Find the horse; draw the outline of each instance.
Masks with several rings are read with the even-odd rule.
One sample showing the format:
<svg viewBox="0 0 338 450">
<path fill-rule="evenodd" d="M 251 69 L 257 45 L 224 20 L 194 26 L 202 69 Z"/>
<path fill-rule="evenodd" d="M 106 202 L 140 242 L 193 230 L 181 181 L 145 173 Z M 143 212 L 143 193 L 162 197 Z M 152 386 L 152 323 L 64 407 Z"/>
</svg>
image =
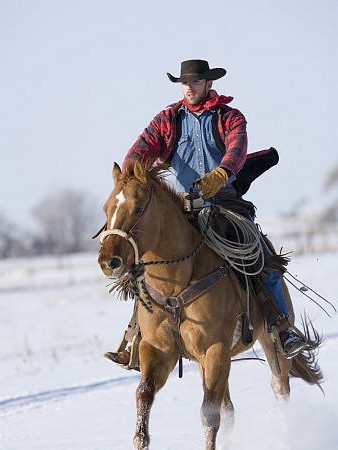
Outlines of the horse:
<svg viewBox="0 0 338 450">
<path fill-rule="evenodd" d="M 144 273 L 138 273 L 138 281 L 143 280 L 143 289 L 138 290 L 137 314 L 141 335 L 139 346 L 140 381 L 136 393 L 137 422 L 134 438 L 134 447 L 139 450 L 150 449 L 149 418 L 155 395 L 164 385 L 182 355 L 199 364 L 204 393 L 201 409 L 201 416 L 205 437 L 205 450 L 214 450 L 222 416 L 230 428 L 234 421 L 234 408 L 231 400 L 228 380 L 232 358 L 249 348 L 258 340 L 266 356 L 271 372 L 271 386 L 277 401 L 287 400 L 290 394 L 290 376 L 298 377 L 311 384 L 319 386 L 322 376 L 317 360 L 318 333 L 306 349 L 290 360 L 277 350 L 268 332 L 260 304 L 252 299 L 250 306 L 250 318 L 253 326 L 251 343 L 236 337 L 239 319 L 243 314 L 243 301 L 247 294 L 233 271 L 224 266 L 224 259 L 203 242 L 201 231 L 188 219 L 183 207 L 182 197 L 166 182 L 162 172 L 157 168 L 135 161 L 122 171 L 116 162 L 112 171 L 115 187 L 104 206 L 107 222 L 102 233 L 98 261 L 102 271 L 109 279 L 120 280 L 137 268 L 143 268 Z M 285 293 L 290 311 L 290 322 L 294 323 L 295 317 L 289 292 L 283 280 Z M 190 295 L 190 301 L 182 300 Z"/>
</svg>

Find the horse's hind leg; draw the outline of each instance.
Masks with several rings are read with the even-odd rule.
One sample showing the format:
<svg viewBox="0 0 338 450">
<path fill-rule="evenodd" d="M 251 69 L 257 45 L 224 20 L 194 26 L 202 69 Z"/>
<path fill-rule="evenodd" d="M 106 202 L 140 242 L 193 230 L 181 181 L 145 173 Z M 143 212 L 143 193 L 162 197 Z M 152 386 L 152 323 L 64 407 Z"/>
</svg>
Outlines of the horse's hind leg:
<svg viewBox="0 0 338 450">
<path fill-rule="evenodd" d="M 216 439 L 220 424 L 220 413 L 222 402 L 228 412 L 233 410 L 231 401 L 229 395 L 225 396 L 230 367 L 230 356 L 226 354 L 225 347 L 222 343 L 217 343 L 208 348 L 205 356 L 200 364 L 203 380 L 204 396 L 201 411 L 201 416 L 205 434 L 205 438 L 206 450 L 214 450 L 216 447 Z"/>
<path fill-rule="evenodd" d="M 234 409 L 233 404 L 231 400 L 230 395 L 228 383 L 226 383 L 226 387 L 222 403 L 221 415 L 222 419 L 222 423 L 225 429 L 225 431 L 231 431 L 233 427 L 234 423 Z"/>
<path fill-rule="evenodd" d="M 169 374 L 173 369 L 178 359 L 178 355 L 165 355 L 159 350 L 155 348 L 145 341 L 141 340 L 139 351 L 140 352 L 141 380 L 136 392 L 137 420 L 136 429 L 134 439 L 134 447 L 138 450 L 148 450 L 150 442 L 149 429 L 149 420 L 150 412 L 154 399 L 156 393 L 164 386 Z"/>
<path fill-rule="evenodd" d="M 259 339 L 266 356 L 272 373 L 271 382 L 271 386 L 273 390 L 275 397 L 278 401 L 284 401 L 289 399 L 290 393 L 289 373 L 291 369 L 292 364 L 291 360 L 284 357 L 276 351 L 274 344 L 268 334 L 265 332 Z"/>
</svg>

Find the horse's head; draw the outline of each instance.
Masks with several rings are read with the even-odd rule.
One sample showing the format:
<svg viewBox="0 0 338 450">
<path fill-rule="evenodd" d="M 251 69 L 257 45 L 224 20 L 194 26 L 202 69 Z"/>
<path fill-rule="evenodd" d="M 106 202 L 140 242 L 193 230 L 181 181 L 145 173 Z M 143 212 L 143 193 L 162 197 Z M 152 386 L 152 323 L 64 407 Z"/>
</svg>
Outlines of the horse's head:
<svg viewBox="0 0 338 450">
<path fill-rule="evenodd" d="M 107 221 L 105 229 L 100 236 L 101 246 L 98 260 L 102 270 L 107 277 L 118 278 L 125 274 L 132 265 L 138 262 L 139 256 L 150 248 L 156 236 L 158 226 L 153 214 L 151 214 L 153 193 L 153 186 L 147 176 L 147 170 L 140 162 L 136 161 L 123 172 L 115 162 L 113 169 L 113 175 L 115 187 L 104 206 Z"/>
</svg>

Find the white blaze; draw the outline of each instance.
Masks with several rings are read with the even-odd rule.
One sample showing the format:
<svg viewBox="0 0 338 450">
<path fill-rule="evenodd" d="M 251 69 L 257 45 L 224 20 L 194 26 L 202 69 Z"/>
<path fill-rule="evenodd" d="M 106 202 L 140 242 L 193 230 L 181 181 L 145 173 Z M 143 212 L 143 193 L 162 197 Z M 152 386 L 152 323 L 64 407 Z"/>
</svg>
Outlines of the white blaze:
<svg viewBox="0 0 338 450">
<path fill-rule="evenodd" d="M 117 202 L 116 209 L 111 220 L 110 226 L 110 230 L 114 228 L 117 217 L 119 207 L 125 202 L 125 198 L 123 192 L 123 190 L 116 195 Z"/>
</svg>

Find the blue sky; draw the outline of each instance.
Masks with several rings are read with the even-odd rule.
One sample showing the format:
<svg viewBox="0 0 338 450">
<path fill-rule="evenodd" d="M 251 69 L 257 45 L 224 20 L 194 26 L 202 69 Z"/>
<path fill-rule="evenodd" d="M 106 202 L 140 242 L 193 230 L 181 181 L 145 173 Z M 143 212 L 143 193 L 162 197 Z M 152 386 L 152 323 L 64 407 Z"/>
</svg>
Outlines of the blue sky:
<svg viewBox="0 0 338 450">
<path fill-rule="evenodd" d="M 225 67 L 229 73 L 213 85 L 219 93 L 235 97 L 232 105 L 243 112 L 248 122 L 249 152 L 275 146 L 280 154 L 280 164 L 254 183 L 247 197 L 257 205 L 259 215 L 274 215 L 291 209 L 304 198 L 319 202 L 323 199 L 322 186 L 329 169 L 338 162 L 338 155 L 335 142 L 337 123 L 337 0 L 256 0 L 172 1 L 166 4 L 157 1 L 59 0 L 0 0 L 0 122 L 1 212 L 21 225 L 31 226 L 30 211 L 41 198 L 54 190 L 69 187 L 85 191 L 96 198 L 99 211 L 112 188 L 111 168 L 114 161 L 121 163 L 128 148 L 155 114 L 169 104 L 181 98 L 180 86 L 169 82 L 166 73 L 179 74 L 181 60 L 196 58 L 207 59 L 212 67 Z"/>
</svg>

